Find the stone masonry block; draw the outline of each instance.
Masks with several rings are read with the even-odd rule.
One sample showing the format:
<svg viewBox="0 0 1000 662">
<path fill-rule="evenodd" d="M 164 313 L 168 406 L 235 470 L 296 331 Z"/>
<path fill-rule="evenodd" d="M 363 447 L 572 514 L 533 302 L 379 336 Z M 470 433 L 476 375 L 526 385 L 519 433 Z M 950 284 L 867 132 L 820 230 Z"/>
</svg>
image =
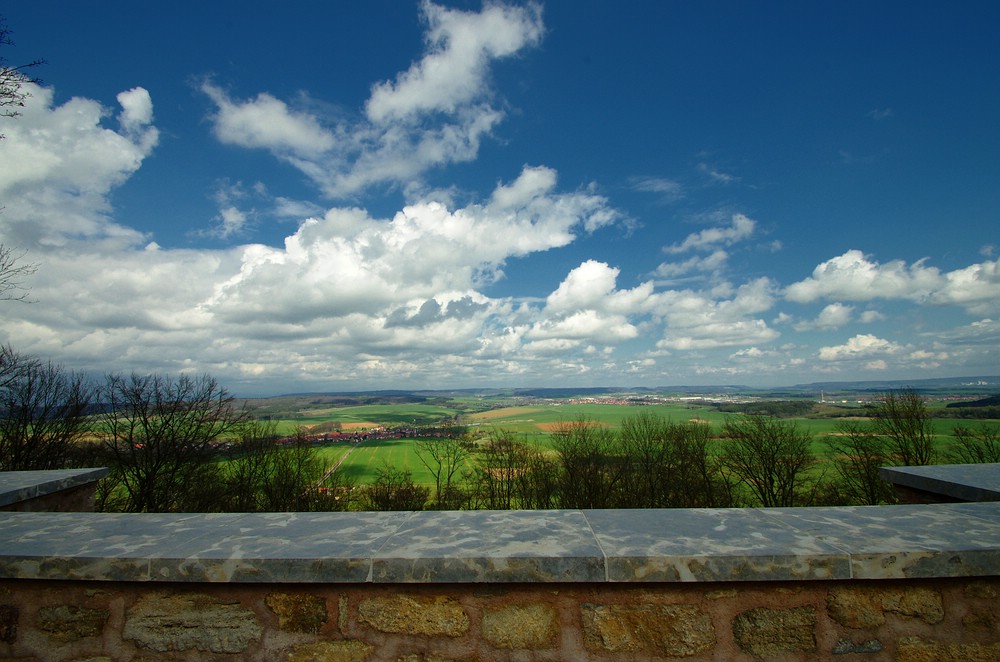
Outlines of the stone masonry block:
<svg viewBox="0 0 1000 662">
<path fill-rule="evenodd" d="M 270 593 L 265 598 L 265 603 L 278 617 L 279 629 L 289 631 L 317 634 L 328 618 L 326 600 L 320 596 L 304 594 Z"/>
<path fill-rule="evenodd" d="M 197 650 L 218 653 L 242 653 L 252 640 L 260 640 L 262 630 L 253 612 L 237 603 L 220 602 L 206 595 L 194 594 L 150 594 L 143 597 L 127 611 L 123 634 L 124 639 L 135 641 L 139 646 L 161 652 L 172 651 Z"/>
<path fill-rule="evenodd" d="M 285 659 L 289 662 L 364 662 L 375 648 L 371 645 L 357 640 L 319 642 L 301 645 L 294 648 Z"/>
<path fill-rule="evenodd" d="M 692 605 L 603 605 L 583 604 L 581 608 L 583 622 L 585 646 L 592 651 L 631 652 L 644 652 L 677 657 L 691 656 L 709 649 L 715 645 L 716 639 L 711 619 L 707 613 Z"/>
<path fill-rule="evenodd" d="M 829 615 L 839 624 L 856 629 L 873 628 L 885 624 L 885 612 L 900 614 L 904 616 L 919 618 L 929 624 L 940 623 L 944 617 L 942 598 L 938 591 L 919 587 L 910 587 L 903 589 L 884 589 L 873 587 L 835 587 L 827 595 L 827 607 Z"/>
<path fill-rule="evenodd" d="M 940 623 L 944 618 L 944 610 L 941 594 L 935 590 L 918 587 L 911 587 L 902 590 L 898 589 L 882 591 L 882 601 L 883 607 L 886 611 L 920 619 L 929 624 Z"/>
<path fill-rule="evenodd" d="M 526 605 L 511 605 L 488 611 L 484 615 L 482 623 L 482 637 L 495 648 L 512 649 L 540 649 L 551 648 L 559 633 L 558 616 L 554 608 L 545 604 L 537 603 Z"/>
<path fill-rule="evenodd" d="M 857 629 L 875 628 L 885 623 L 885 618 L 880 593 L 874 589 L 865 587 L 860 588 L 850 587 L 835 587 L 827 593 L 827 611 L 831 618 L 838 623 L 847 627 Z"/>
<path fill-rule="evenodd" d="M 64 643 L 76 641 L 82 638 L 100 636 L 109 617 L 109 612 L 105 609 L 93 609 L 67 605 L 55 607 L 42 607 L 38 613 L 39 629 L 49 634 L 53 640 Z"/>
<path fill-rule="evenodd" d="M 461 636 L 469 630 L 470 620 L 462 606 L 451 598 L 444 596 L 429 597 L 402 595 L 370 598 L 361 601 L 359 605 L 359 616 L 361 621 L 382 632 L 427 635 L 443 635 L 453 637 Z"/>
<path fill-rule="evenodd" d="M 815 609 L 811 606 L 784 609 L 756 608 L 741 613 L 733 621 L 732 626 L 734 637 L 740 648 L 754 655 L 763 656 L 774 655 L 787 652 L 814 652 L 816 648 L 816 638 L 815 634 L 816 618 Z"/>
<path fill-rule="evenodd" d="M 995 662 L 1000 659 L 1000 643 L 944 643 L 923 640 L 917 637 L 907 637 L 899 641 L 896 658 L 897 662 L 953 662 L 957 661 L 968 662 Z"/>
</svg>

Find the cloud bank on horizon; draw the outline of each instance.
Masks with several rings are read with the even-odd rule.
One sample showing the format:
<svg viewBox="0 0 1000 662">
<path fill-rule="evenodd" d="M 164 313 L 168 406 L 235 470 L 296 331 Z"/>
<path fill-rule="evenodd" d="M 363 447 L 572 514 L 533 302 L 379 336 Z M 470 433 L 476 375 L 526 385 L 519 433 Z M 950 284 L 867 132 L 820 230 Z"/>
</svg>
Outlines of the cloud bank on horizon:
<svg viewBox="0 0 1000 662">
<path fill-rule="evenodd" d="M 523 72 L 558 54 L 549 34 L 565 29 L 538 4 L 492 3 L 470 10 L 420 2 L 421 51 L 400 55 L 412 63 L 369 82 L 367 98 L 353 108 L 327 98 L 337 90 L 313 89 L 285 96 L 270 89 L 268 79 L 227 80 L 224 72 L 172 71 L 190 90 L 184 103 L 156 97 L 156 78 L 122 87 L 111 102 L 61 94 L 59 85 L 35 86 L 20 119 L 4 122 L 0 154 L 0 241 L 40 266 L 30 283 L 32 304 L 1 303 L 0 342 L 87 371 L 210 372 L 237 393 L 275 394 L 288 391 L 528 385 L 786 384 L 822 380 L 915 378 L 1000 373 L 1000 261 L 994 257 L 998 195 L 982 187 L 966 193 L 994 204 L 986 221 L 940 218 L 934 237 L 916 221 L 893 232 L 925 236 L 917 246 L 901 241 L 902 258 L 890 239 L 868 234 L 847 209 L 811 210 L 819 225 L 841 225 L 838 243 L 782 214 L 769 215 L 761 198 L 787 196 L 780 184 L 754 175 L 753 163 L 724 163 L 725 142 L 717 139 L 650 174 L 657 161 L 621 159 L 615 171 L 596 162 L 582 172 L 554 146 L 526 145 L 515 126 L 534 121 L 521 107 L 541 92 L 527 75 L 524 89 L 502 87 L 512 61 Z M 188 167 L 169 159 L 178 142 L 261 165 L 253 180 L 224 172 L 168 194 L 204 200 L 201 219 L 172 219 L 169 207 L 155 210 L 158 226 L 142 219 L 145 210 L 116 204 L 129 187 L 153 186 L 142 175 L 166 151 L 154 173 Z M 893 123 L 904 112 L 873 105 L 856 114 L 873 123 Z M 175 240 L 170 223 L 198 225 Z M 590 112 L 570 104 L 552 110 L 557 115 Z M 173 124 L 180 104 L 189 119 Z M 10 18 L 23 44 L 25 28 Z"/>
</svg>

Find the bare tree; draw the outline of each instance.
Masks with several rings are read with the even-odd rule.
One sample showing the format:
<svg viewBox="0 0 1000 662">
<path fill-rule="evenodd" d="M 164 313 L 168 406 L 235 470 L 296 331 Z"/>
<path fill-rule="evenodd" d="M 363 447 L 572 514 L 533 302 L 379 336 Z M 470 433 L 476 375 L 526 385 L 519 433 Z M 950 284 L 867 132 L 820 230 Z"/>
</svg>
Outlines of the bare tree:
<svg viewBox="0 0 1000 662">
<path fill-rule="evenodd" d="M 27 358 L 16 357 L 7 347 L 0 350 L 0 362 L 8 375 L 0 386 L 0 471 L 61 469 L 74 464 L 74 458 L 80 455 L 80 445 L 88 435 L 88 417 L 94 389 L 82 375 L 67 371 L 60 366 Z M 6 371 L 8 361 L 17 365 Z"/>
<path fill-rule="evenodd" d="M 467 466 L 470 456 L 471 441 L 461 437 L 447 437 L 445 438 L 434 438 L 420 439 L 415 442 L 415 449 L 418 458 L 431 473 L 435 481 L 435 491 L 434 500 L 436 509 L 457 508 L 464 498 L 458 485 L 462 470 Z"/>
<path fill-rule="evenodd" d="M 223 478 L 217 463 L 213 462 L 213 444 L 231 435 L 236 435 L 248 414 L 234 406 L 234 398 L 210 376 L 194 377 L 182 375 L 175 379 L 155 374 L 144 376 L 133 373 L 129 376 L 109 375 L 101 392 L 101 404 L 105 409 L 98 419 L 97 430 L 112 462 L 112 475 L 118 482 L 123 495 L 117 509 L 133 512 L 157 512 L 195 510 L 219 510 L 219 488 Z"/>
<path fill-rule="evenodd" d="M 39 83 L 38 79 L 32 77 L 27 74 L 28 69 L 44 64 L 44 60 L 36 60 L 23 65 L 15 66 L 8 65 L 4 57 L 0 55 L 0 117 L 14 118 L 20 116 L 20 109 L 31 94 L 23 87 L 28 83 Z M 24 254 L 0 243 L 0 300 L 26 301 L 28 293 L 24 285 L 25 280 L 36 272 L 37 265 L 23 262 Z M 8 27 L 4 18 L 0 15 L 0 46 L 12 46 L 11 31 Z M 5 136 L 0 133 L 0 140 Z"/>
<path fill-rule="evenodd" d="M 934 442 L 935 434 L 932 418 L 927 408 L 925 399 L 912 389 L 885 392 L 878 396 L 867 408 L 871 431 L 885 440 L 893 460 L 902 466 L 915 466 L 932 464 L 935 456 Z"/>
<path fill-rule="evenodd" d="M 958 463 L 1000 463 L 1000 427 L 983 423 L 976 427 L 960 425 L 954 427 L 952 433 L 955 438 L 955 443 L 949 449 L 949 459 Z"/>
<path fill-rule="evenodd" d="M 620 455 L 616 437 L 608 428 L 597 422 L 582 417 L 572 422 L 560 424 L 552 434 L 554 449 L 558 452 L 560 470 L 559 493 L 561 506 L 565 508 L 617 508 L 619 496 L 617 492 L 622 485 L 626 467 Z"/>
<path fill-rule="evenodd" d="M 873 505 L 896 502 L 892 485 L 880 477 L 880 467 L 891 464 L 891 459 L 884 439 L 873 432 L 870 426 L 858 421 L 842 421 L 837 426 L 836 434 L 827 438 L 826 442 L 834 470 L 839 480 L 841 493 L 857 505 Z"/>
<path fill-rule="evenodd" d="M 537 447 L 507 430 L 494 427 L 477 449 L 472 491 L 473 507 L 504 510 L 515 509 L 547 509 L 556 507 L 558 496 L 559 469 L 556 462 L 548 457 Z"/>
<path fill-rule="evenodd" d="M 807 472 L 816 462 L 811 450 L 811 435 L 799 431 L 794 423 L 758 414 L 751 414 L 740 418 L 727 420 L 722 428 L 726 440 L 720 458 L 722 464 L 746 484 L 756 499 L 765 507 L 780 507 L 797 505 Z"/>
<path fill-rule="evenodd" d="M 0 300 L 17 301 L 28 301 L 28 292 L 24 282 L 37 271 L 37 264 L 23 262 L 24 252 L 18 252 L 0 243 Z"/>
<path fill-rule="evenodd" d="M 430 489 L 425 486 L 415 484 L 412 479 L 412 473 L 408 470 L 400 470 L 385 463 L 376 472 L 375 480 L 365 488 L 362 498 L 363 503 L 367 510 L 380 511 L 416 511 L 423 510 L 430 495 Z"/>
<path fill-rule="evenodd" d="M 44 64 L 44 60 L 35 60 L 22 65 L 13 66 L 7 64 L 6 58 L 0 55 L 0 116 L 12 118 L 20 116 L 20 111 L 31 94 L 23 87 L 28 83 L 39 83 L 40 81 L 27 73 L 30 69 Z M 6 19 L 0 16 L 0 46 L 12 46 L 11 31 L 6 23 Z"/>
</svg>

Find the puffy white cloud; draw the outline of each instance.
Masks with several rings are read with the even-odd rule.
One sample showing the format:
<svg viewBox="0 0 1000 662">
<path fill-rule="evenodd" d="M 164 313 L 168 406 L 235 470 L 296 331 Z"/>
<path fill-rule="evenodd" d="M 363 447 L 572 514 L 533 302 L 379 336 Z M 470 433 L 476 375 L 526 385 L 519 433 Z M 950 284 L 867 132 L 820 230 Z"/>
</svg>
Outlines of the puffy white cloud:
<svg viewBox="0 0 1000 662">
<path fill-rule="evenodd" d="M 848 306 L 838 303 L 833 303 L 824 307 L 814 320 L 799 323 L 795 325 L 795 329 L 801 331 L 813 329 L 834 329 L 842 327 L 851 321 L 853 310 L 853 306 Z"/>
<path fill-rule="evenodd" d="M 903 349 L 900 345 L 871 334 L 858 334 L 841 345 L 820 347 L 818 355 L 821 360 L 828 361 L 838 361 L 842 360 L 864 358 L 878 355 L 895 354 Z"/>
<path fill-rule="evenodd" d="M 729 227 L 722 227 L 708 228 L 697 233 L 690 234 L 683 242 L 665 247 L 664 251 L 670 254 L 677 254 L 695 250 L 710 250 L 719 245 L 728 246 L 750 238 L 754 233 L 757 223 L 743 214 L 733 214 Z"/>
<path fill-rule="evenodd" d="M 754 316 L 769 310 L 774 302 L 773 285 L 769 279 L 764 278 L 746 283 L 731 293 L 727 287 L 720 287 L 714 291 L 700 292 L 690 290 L 662 292 L 656 295 L 656 311 L 664 319 L 666 327 L 664 337 L 657 343 L 657 347 L 663 349 L 688 350 L 732 346 L 761 344 L 775 340 L 780 334 L 768 326 L 765 321 Z"/>
<path fill-rule="evenodd" d="M 535 5 L 519 6 L 491 3 L 475 14 L 424 2 L 421 8 L 427 23 L 426 54 L 393 82 L 374 85 L 363 116 L 352 120 L 341 117 L 321 118 L 311 111 L 290 109 L 286 103 L 265 92 L 250 100 L 235 100 L 212 82 L 204 82 L 201 90 L 215 103 L 214 132 L 220 141 L 245 147 L 266 149 L 304 173 L 329 197 L 346 197 L 379 182 L 408 187 L 428 169 L 447 164 L 474 159 L 483 140 L 505 116 L 491 103 L 488 76 L 491 63 L 539 42 L 543 29 L 539 10 Z"/>
<path fill-rule="evenodd" d="M 968 267 L 945 273 L 943 284 L 931 294 L 931 301 L 938 304 L 954 304 L 963 306 L 974 314 L 991 314 L 1000 312 L 1000 259 L 972 265 Z"/>
<path fill-rule="evenodd" d="M 213 119 L 213 131 L 220 142 L 244 147 L 268 149 L 280 155 L 293 155 L 302 159 L 321 154 L 336 145 L 334 135 L 322 127 L 316 118 L 306 113 L 292 111 L 285 103 L 266 93 L 261 93 L 254 99 L 247 101 L 233 101 L 225 91 L 209 81 L 204 81 L 200 88 L 218 107 Z"/>
<path fill-rule="evenodd" d="M 119 118 L 121 131 L 117 132 L 101 125 L 111 113 L 96 101 L 75 97 L 59 106 L 53 106 L 53 89 L 26 84 L 32 96 L 18 120 L 5 127 L 6 139 L 0 142 L 0 195 L 6 211 L 0 215 L 0 226 L 8 244 L 28 246 L 38 243 L 52 246 L 61 245 L 78 238 L 99 239 L 117 244 L 143 241 L 141 233 L 109 220 L 106 194 L 136 171 L 157 143 L 157 129 L 147 124 L 152 113 L 148 95 L 143 88 L 135 88 L 118 96 L 123 108 Z"/>
<path fill-rule="evenodd" d="M 203 305 L 215 314 L 233 320 L 256 316 L 266 311 L 270 317 L 291 320 L 337 317 L 349 311 L 375 314 L 386 306 L 399 306 L 415 300 L 423 302 L 446 293 L 467 293 L 496 278 L 506 259 L 567 244 L 596 217 L 613 219 L 602 197 L 578 193 L 554 193 L 555 179 L 550 172 L 527 168 L 513 184 L 500 186 L 488 205 L 472 205 L 453 211 L 436 202 L 421 202 L 405 207 L 390 221 L 374 219 L 361 209 L 332 209 L 322 218 L 312 218 L 286 239 L 284 249 L 248 245 L 243 252 L 243 264 L 238 274 L 218 286 L 216 294 Z"/>
<path fill-rule="evenodd" d="M 657 277 L 670 279 L 694 272 L 705 272 L 719 275 L 727 263 L 729 255 L 725 250 L 717 249 L 705 257 L 695 256 L 681 262 L 665 262 L 660 264 L 654 272 Z"/>
<path fill-rule="evenodd" d="M 539 42 L 543 29 L 539 8 L 536 4 L 521 7 L 488 3 L 479 14 L 446 8 L 425 0 L 420 7 L 429 30 L 425 36 L 428 52 L 408 70 L 399 74 L 394 83 L 386 82 L 375 85 L 366 106 L 366 115 L 376 124 L 410 119 L 429 112 L 451 113 L 486 94 L 486 70 L 490 60 L 512 55 L 524 47 Z"/>
<path fill-rule="evenodd" d="M 822 263 L 814 269 L 812 276 L 787 287 L 783 296 L 790 301 L 804 303 L 823 298 L 831 298 L 853 301 L 869 301 L 877 299 L 897 299 L 937 305 L 959 305 L 974 314 L 993 314 L 1000 311 L 1000 260 L 983 262 L 945 273 L 921 260 L 911 265 L 899 260 L 881 264 L 869 258 L 861 250 L 851 250 Z"/>
</svg>

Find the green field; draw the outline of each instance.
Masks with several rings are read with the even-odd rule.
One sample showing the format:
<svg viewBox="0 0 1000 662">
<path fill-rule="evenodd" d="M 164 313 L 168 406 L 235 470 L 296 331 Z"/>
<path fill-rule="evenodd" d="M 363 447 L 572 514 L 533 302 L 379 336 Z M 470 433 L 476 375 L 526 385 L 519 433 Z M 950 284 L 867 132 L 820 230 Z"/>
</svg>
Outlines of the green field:
<svg viewBox="0 0 1000 662">
<path fill-rule="evenodd" d="M 279 434 L 291 434 L 300 428 L 310 429 L 324 424 L 339 423 L 344 430 L 368 428 L 379 426 L 420 425 L 434 425 L 450 419 L 459 413 L 457 409 L 436 405 L 414 404 L 386 404 L 302 409 L 277 419 Z"/>
<path fill-rule="evenodd" d="M 301 408 L 291 417 L 278 420 L 279 432 L 289 434 L 297 429 L 311 430 L 328 428 L 333 422 L 345 431 L 383 426 L 420 425 L 439 425 L 457 420 L 474 434 L 485 434 L 496 428 L 522 436 L 525 441 L 544 447 L 551 447 L 551 432 L 561 425 L 584 418 L 604 424 L 611 430 L 617 430 L 624 419 L 642 414 L 650 414 L 678 423 L 691 421 L 711 423 L 717 430 L 727 418 L 735 416 L 705 405 L 680 403 L 634 406 L 610 404 L 535 404 L 498 408 L 469 413 L 467 408 L 412 403 L 396 404 Z M 414 483 L 433 485 L 433 476 L 417 456 L 414 439 L 367 440 L 355 446 L 347 443 L 330 444 L 317 449 L 324 467 L 331 467 L 347 454 L 338 471 L 362 484 L 371 483 L 378 468 L 387 465 L 411 472 Z M 828 453 L 824 438 L 837 432 L 838 418 L 800 418 L 787 419 L 814 436 L 813 452 L 822 459 Z M 978 425 L 982 422 L 939 419 L 934 422 L 942 448 L 951 442 L 950 430 L 957 424 Z M 981 421 L 991 425 L 999 425 L 999 421 Z"/>
</svg>

